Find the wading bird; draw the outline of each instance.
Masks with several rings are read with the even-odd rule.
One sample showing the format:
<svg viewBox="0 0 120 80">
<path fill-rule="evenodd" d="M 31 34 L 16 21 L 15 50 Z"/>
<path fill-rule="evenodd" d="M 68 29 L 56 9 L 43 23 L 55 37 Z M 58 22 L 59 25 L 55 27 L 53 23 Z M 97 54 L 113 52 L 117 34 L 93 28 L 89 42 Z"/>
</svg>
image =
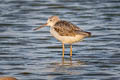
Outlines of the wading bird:
<svg viewBox="0 0 120 80">
<path fill-rule="evenodd" d="M 50 32 L 55 38 L 61 42 L 62 42 L 62 46 L 63 50 L 62 57 L 64 57 L 64 52 L 65 48 L 64 50 L 64 44 L 70 44 L 70 55 L 72 58 L 72 43 L 74 43 L 78 42 L 87 37 L 90 37 L 91 35 L 91 33 L 90 32 L 86 32 L 81 29 L 75 25 L 70 22 L 62 20 L 59 20 L 61 19 L 57 16 L 53 16 L 49 17 L 46 24 L 44 24 L 41 26 L 33 30 L 37 30 L 41 28 L 46 26 L 50 26 Z"/>
</svg>

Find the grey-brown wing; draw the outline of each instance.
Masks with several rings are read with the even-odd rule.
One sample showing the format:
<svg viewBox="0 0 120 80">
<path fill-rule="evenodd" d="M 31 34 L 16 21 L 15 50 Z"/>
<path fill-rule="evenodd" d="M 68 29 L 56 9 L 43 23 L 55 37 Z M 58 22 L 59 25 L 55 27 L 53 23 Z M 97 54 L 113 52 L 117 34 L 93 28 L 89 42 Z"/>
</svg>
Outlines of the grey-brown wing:
<svg viewBox="0 0 120 80">
<path fill-rule="evenodd" d="M 71 23 L 66 21 L 60 21 L 58 22 L 54 25 L 54 29 L 62 36 L 74 36 L 79 32 L 84 31 L 82 30 L 78 27 Z"/>
</svg>

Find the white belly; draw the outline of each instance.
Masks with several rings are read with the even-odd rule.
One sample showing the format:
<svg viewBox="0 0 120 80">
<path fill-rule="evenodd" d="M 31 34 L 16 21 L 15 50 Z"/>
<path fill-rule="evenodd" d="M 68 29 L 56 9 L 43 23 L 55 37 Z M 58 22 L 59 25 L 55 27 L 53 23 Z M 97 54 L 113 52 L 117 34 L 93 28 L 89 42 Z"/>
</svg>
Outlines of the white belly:
<svg viewBox="0 0 120 80">
<path fill-rule="evenodd" d="M 71 36 L 61 36 L 52 28 L 50 28 L 50 31 L 51 33 L 55 38 L 63 43 L 68 43 L 69 44 L 81 41 L 81 40 L 85 37 L 81 35 Z"/>
</svg>

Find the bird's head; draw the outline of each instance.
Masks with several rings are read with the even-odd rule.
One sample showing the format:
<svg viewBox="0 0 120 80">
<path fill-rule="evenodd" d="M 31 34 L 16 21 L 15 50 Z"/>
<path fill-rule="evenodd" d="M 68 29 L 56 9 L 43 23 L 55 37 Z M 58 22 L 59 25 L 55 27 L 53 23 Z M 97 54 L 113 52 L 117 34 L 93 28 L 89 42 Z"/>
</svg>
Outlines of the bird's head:
<svg viewBox="0 0 120 80">
<path fill-rule="evenodd" d="M 52 27 L 53 26 L 57 23 L 55 22 L 58 22 L 60 20 L 58 16 L 52 16 L 48 18 L 47 22 L 48 26 Z"/>
<path fill-rule="evenodd" d="M 35 30 L 37 30 L 43 27 L 48 26 L 53 27 L 56 23 L 57 22 L 60 20 L 58 16 L 52 16 L 48 18 L 47 23 L 44 24 L 39 27 L 34 29 Z"/>
</svg>

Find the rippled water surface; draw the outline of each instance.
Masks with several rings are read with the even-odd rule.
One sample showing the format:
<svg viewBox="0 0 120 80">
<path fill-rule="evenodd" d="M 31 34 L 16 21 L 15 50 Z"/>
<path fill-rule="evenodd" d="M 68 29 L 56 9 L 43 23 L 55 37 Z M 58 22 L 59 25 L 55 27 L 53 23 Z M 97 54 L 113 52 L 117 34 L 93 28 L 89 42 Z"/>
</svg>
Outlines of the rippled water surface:
<svg viewBox="0 0 120 80">
<path fill-rule="evenodd" d="M 120 80 L 120 0 L 1 0 L 0 3 L 0 76 L 12 76 L 17 78 L 20 80 Z M 51 36 L 49 32 L 49 27 L 45 27 L 38 31 L 33 31 L 33 29 L 37 27 L 46 22 L 47 18 L 54 15 L 58 15 L 61 19 L 70 21 L 86 31 L 92 32 L 92 37 L 84 39 L 83 41 L 75 44 L 73 44 L 73 57 L 69 59 L 69 45 L 65 45 L 65 58 L 63 59 L 61 58 L 62 54 L 62 47 L 61 43 Z"/>
</svg>

